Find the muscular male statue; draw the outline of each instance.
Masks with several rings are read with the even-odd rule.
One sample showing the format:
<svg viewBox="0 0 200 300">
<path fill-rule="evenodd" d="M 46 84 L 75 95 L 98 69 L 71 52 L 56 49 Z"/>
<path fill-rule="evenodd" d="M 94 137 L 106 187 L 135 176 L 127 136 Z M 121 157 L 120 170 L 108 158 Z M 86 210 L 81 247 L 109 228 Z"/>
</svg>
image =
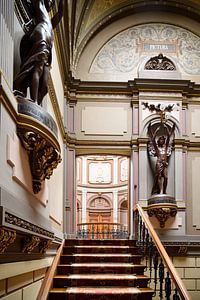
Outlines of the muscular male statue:
<svg viewBox="0 0 200 300">
<path fill-rule="evenodd" d="M 48 79 L 50 64 L 51 66 L 52 56 L 53 30 L 57 25 L 60 21 L 63 15 L 64 4 L 64 0 L 60 0 L 58 8 L 58 11 L 50 21 L 48 13 L 51 8 L 52 4 L 52 0 L 31 0 L 32 7 L 34 12 L 33 18 L 33 22 L 34 26 L 23 36 L 21 41 L 20 48 L 21 64 L 20 71 L 16 77 L 14 81 L 14 90 L 16 95 L 20 92 L 19 94 L 24 97 L 28 96 L 27 95 L 27 90 L 29 86 L 30 90 L 30 96 L 32 101 L 37 103 L 41 105 L 43 98 L 47 94 L 48 90 Z"/>
<path fill-rule="evenodd" d="M 153 134 L 151 123 L 150 123 L 148 127 L 148 131 L 152 149 L 153 147 L 153 155 L 157 157 L 154 181 L 151 194 L 159 194 L 161 193 L 166 194 L 167 185 L 168 181 L 168 164 L 169 158 L 171 155 L 172 148 L 170 144 L 170 139 L 173 133 L 175 128 L 175 123 L 172 127 L 170 131 L 167 125 L 161 123 L 157 128 Z M 163 135 L 158 138 L 156 143 L 156 136 L 161 127 L 161 124 L 166 132 L 166 136 Z M 163 184 L 162 181 L 162 177 L 163 179 Z"/>
</svg>

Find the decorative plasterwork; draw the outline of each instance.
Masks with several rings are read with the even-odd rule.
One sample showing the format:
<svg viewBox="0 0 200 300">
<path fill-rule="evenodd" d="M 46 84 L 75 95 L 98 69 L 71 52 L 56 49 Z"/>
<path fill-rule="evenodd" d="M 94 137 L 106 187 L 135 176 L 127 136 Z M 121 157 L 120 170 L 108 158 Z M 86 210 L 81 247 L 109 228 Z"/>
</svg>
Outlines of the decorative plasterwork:
<svg viewBox="0 0 200 300">
<path fill-rule="evenodd" d="M 14 242 L 16 238 L 16 231 L 14 230 L 1 227 L 0 230 L 0 254 L 5 252 L 5 251 L 9 246 L 10 244 L 14 243 Z"/>
<path fill-rule="evenodd" d="M 90 163 L 89 164 L 89 183 L 107 183 L 111 183 L 112 180 L 111 175 L 111 163 L 105 162 L 92 162 Z"/>
<path fill-rule="evenodd" d="M 152 54 L 157 54 L 162 53 L 177 62 L 178 66 L 186 73 L 189 74 L 200 75 L 200 62 L 198 54 L 199 50 L 200 38 L 191 32 L 183 28 L 167 24 L 157 23 L 152 23 L 152 24 L 136 26 L 125 30 L 115 36 L 107 42 L 99 52 L 94 59 L 90 69 L 90 73 L 132 73 L 137 71 L 141 62 L 147 58 L 152 56 Z"/>
</svg>

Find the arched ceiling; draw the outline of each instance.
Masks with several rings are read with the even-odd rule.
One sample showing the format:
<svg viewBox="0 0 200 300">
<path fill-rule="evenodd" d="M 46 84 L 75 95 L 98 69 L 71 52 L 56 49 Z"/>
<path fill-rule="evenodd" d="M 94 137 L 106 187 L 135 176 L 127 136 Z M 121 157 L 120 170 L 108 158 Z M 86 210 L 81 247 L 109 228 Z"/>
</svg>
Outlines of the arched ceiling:
<svg viewBox="0 0 200 300">
<path fill-rule="evenodd" d="M 69 37 L 68 36 L 69 41 L 70 59 L 72 66 L 90 39 L 97 33 L 109 24 L 125 16 L 134 14 L 140 12 L 147 12 L 151 11 L 155 12 L 164 11 L 168 11 L 187 16 L 198 21 L 200 20 L 200 0 L 166 0 L 168 1 L 160 0 L 155 1 L 150 0 L 146 1 L 142 0 L 72 0 L 68 2 L 68 28 L 65 28 L 66 32 L 68 31 Z"/>
</svg>

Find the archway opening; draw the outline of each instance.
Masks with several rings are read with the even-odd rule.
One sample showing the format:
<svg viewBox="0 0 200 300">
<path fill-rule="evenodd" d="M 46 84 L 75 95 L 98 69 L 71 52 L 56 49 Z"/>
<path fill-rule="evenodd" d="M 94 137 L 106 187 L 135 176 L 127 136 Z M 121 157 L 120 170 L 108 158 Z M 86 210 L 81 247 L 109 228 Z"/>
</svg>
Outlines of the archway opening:
<svg viewBox="0 0 200 300">
<path fill-rule="evenodd" d="M 77 212 L 77 237 L 81 238 L 96 239 L 105 239 L 128 238 L 129 234 L 129 220 L 128 216 L 129 200 L 129 159 L 127 156 L 115 155 L 85 155 L 76 157 L 76 190 Z"/>
</svg>

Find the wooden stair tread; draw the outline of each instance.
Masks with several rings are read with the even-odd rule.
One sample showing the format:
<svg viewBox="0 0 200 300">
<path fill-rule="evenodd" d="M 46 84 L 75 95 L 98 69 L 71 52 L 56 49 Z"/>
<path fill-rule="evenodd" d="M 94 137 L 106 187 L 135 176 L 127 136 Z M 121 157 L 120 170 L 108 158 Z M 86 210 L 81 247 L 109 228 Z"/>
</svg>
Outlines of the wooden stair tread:
<svg viewBox="0 0 200 300">
<path fill-rule="evenodd" d="M 78 293 L 85 294 L 103 294 L 101 295 L 108 294 L 133 294 L 148 293 L 152 294 L 153 292 L 154 291 L 150 288 L 146 288 L 126 287 L 70 287 L 68 288 L 54 288 L 49 291 L 52 293 L 69 293 L 80 294 Z"/>
<path fill-rule="evenodd" d="M 132 267 L 144 267 L 145 269 L 145 266 L 140 264 L 124 263 L 114 263 L 106 262 L 102 263 L 103 262 L 99 263 L 79 263 L 63 264 L 62 264 L 57 265 L 61 267 L 63 266 L 68 267 L 66 266 L 71 267 L 101 267 L 99 268 L 106 267 L 125 267 L 123 268 Z"/>
<path fill-rule="evenodd" d="M 97 248 L 103 249 L 102 248 L 108 249 L 106 248 L 116 248 L 116 245 L 112 246 L 113 245 L 76 245 L 72 246 L 72 247 L 77 248 L 86 248 L 90 249 Z M 117 248 L 121 249 L 125 249 L 136 248 L 138 247 L 131 247 L 127 245 L 121 245 L 123 246 L 119 245 L 119 247 L 117 244 Z M 64 247 L 68 247 L 68 246 L 64 246 Z M 71 248 L 71 246 L 69 246 L 69 247 Z"/>
<path fill-rule="evenodd" d="M 60 256 L 69 257 L 73 257 L 71 256 L 76 257 L 131 257 L 135 258 L 139 257 L 140 259 L 141 255 L 140 254 L 122 253 L 123 254 L 113 253 L 97 253 L 93 254 L 87 253 L 75 253 L 73 254 L 63 254 Z"/>
<path fill-rule="evenodd" d="M 149 279 L 149 277 L 145 275 L 129 274 L 111 274 L 107 273 L 109 274 L 79 274 L 61 275 L 55 275 L 54 278 L 67 279 L 120 279 L 118 280 L 125 279 Z"/>
</svg>

